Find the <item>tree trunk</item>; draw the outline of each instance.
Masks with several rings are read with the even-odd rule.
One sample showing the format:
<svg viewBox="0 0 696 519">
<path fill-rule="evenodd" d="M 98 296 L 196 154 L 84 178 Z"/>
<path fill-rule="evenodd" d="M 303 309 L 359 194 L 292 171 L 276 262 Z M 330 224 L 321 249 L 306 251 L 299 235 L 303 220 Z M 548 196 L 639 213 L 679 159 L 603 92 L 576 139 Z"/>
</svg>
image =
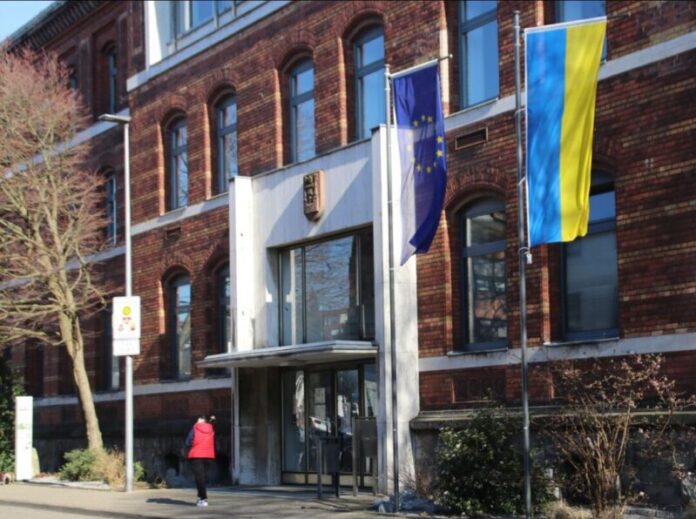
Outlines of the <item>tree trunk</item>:
<svg viewBox="0 0 696 519">
<path fill-rule="evenodd" d="M 86 432 L 89 449 L 103 449 L 103 441 L 88 376 L 86 371 L 83 350 L 79 347 L 73 360 L 73 374 L 78 396 L 82 409 L 85 421 Z"/>
<path fill-rule="evenodd" d="M 71 358 L 73 366 L 73 376 L 85 422 L 88 445 L 89 449 L 103 450 L 103 442 L 88 376 L 86 370 L 84 356 L 83 339 L 80 328 L 80 319 L 62 313 L 59 317 L 59 323 L 61 330 L 61 334 L 65 342 L 64 346 L 67 350 Z"/>
</svg>

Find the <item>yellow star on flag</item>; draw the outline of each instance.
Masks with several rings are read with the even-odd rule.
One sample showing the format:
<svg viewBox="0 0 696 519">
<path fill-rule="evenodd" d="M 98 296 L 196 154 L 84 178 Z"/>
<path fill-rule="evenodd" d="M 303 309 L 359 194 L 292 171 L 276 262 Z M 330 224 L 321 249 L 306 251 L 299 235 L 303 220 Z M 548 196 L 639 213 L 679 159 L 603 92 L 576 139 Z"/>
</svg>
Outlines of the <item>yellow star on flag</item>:
<svg viewBox="0 0 696 519">
<path fill-rule="evenodd" d="M 426 121 L 426 117 L 425 115 L 421 115 L 421 119 L 422 121 Z"/>
<path fill-rule="evenodd" d="M 444 143 L 443 142 L 443 137 L 441 136 L 437 136 L 437 140 L 436 138 L 438 144 Z"/>
<path fill-rule="evenodd" d="M 419 123 L 418 120 L 416 120 L 413 122 L 413 126 L 415 127 L 418 127 Z"/>
<path fill-rule="evenodd" d="M 436 152 L 436 157 L 442 157 L 443 155 L 443 151 L 441 149 L 437 149 Z"/>
<path fill-rule="evenodd" d="M 432 169 L 430 166 L 427 166 L 426 171 L 427 173 L 431 173 Z"/>
</svg>

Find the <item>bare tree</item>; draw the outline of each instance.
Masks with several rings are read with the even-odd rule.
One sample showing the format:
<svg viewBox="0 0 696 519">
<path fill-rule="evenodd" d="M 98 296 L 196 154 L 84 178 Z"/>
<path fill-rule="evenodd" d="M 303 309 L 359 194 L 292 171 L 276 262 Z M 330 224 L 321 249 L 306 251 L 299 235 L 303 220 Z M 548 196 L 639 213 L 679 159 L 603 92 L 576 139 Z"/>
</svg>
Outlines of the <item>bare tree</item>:
<svg viewBox="0 0 696 519">
<path fill-rule="evenodd" d="M 548 430 L 561 460 L 571 469 L 567 480 L 571 491 L 590 500 L 595 517 L 609 517 L 614 515 L 613 507 L 621 507 L 629 496 L 629 489 L 621 489 L 621 478 L 626 460 L 627 450 L 638 425 L 653 432 L 642 435 L 642 450 L 654 453 L 666 447 L 670 440 L 667 433 L 674 412 L 693 406 L 694 398 L 683 398 L 675 388 L 675 382 L 662 373 L 662 357 L 658 355 L 630 355 L 625 357 L 561 363 L 553 368 L 557 391 L 562 401 L 561 412 L 551 419 Z"/>
<path fill-rule="evenodd" d="M 103 181 L 86 164 L 87 150 L 84 144 L 76 144 L 74 140 L 87 114 L 78 94 L 69 88 L 67 71 L 55 57 L 26 51 L 10 52 L 0 48 L 0 190 L 0 337 L 5 343 L 32 340 L 65 348 L 72 361 L 72 373 L 85 422 L 89 448 L 103 449 L 103 442 L 85 364 L 83 322 L 103 306 L 106 287 L 99 282 L 93 257 L 103 248 L 106 220 L 103 211 Z"/>
</svg>

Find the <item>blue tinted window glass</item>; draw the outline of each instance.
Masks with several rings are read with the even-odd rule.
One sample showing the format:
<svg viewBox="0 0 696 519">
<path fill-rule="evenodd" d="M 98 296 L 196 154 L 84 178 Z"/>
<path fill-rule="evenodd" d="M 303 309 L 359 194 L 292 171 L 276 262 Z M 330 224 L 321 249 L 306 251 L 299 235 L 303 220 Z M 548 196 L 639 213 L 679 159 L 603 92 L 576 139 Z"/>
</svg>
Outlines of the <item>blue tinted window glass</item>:
<svg viewBox="0 0 696 519">
<path fill-rule="evenodd" d="M 471 20 L 483 14 L 496 9 L 497 5 L 496 0 L 470 0 L 465 2 L 466 19 Z"/>
<path fill-rule="evenodd" d="M 369 30 L 357 39 L 355 48 L 356 66 L 356 99 L 357 135 L 359 139 L 369 137 L 373 128 L 385 122 L 384 87 L 384 37 L 382 28 L 378 27 Z"/>
<path fill-rule="evenodd" d="M 561 0 L 557 3 L 558 13 L 557 17 L 559 22 L 566 22 L 592 18 L 606 16 L 606 2 L 603 0 Z M 607 54 L 607 42 L 605 38 L 602 54 L 602 60 L 606 60 Z"/>
<path fill-rule="evenodd" d="M 232 0 L 218 0 L 217 3 L 217 11 L 218 13 L 222 13 L 231 9 L 232 5 Z"/>
<path fill-rule="evenodd" d="M 297 115 L 296 119 L 297 157 L 297 161 L 307 160 L 315 155 L 314 100 L 310 99 L 299 104 L 296 110 Z"/>
<path fill-rule="evenodd" d="M 614 191 L 611 191 L 590 196 L 590 223 L 611 219 L 615 217 L 615 200 Z"/>
<path fill-rule="evenodd" d="M 605 1 L 601 0 L 566 0 L 560 2 L 560 21 L 571 21 L 597 17 L 605 16 L 606 10 Z"/>
<path fill-rule="evenodd" d="M 497 1 L 476 2 L 468 1 L 460 3 L 459 17 L 460 29 L 460 79 L 461 107 L 467 107 L 495 97 L 499 94 L 499 60 L 497 10 Z"/>
<path fill-rule="evenodd" d="M 467 62 L 467 84 L 468 104 L 472 105 L 497 96 L 499 91 L 498 37 L 497 22 L 493 22 L 473 30 L 466 35 Z"/>
<path fill-rule="evenodd" d="M 385 122 L 385 114 L 384 71 L 382 69 L 367 75 L 363 79 L 362 84 L 364 93 L 363 102 L 363 114 L 362 137 L 369 137 L 373 128 L 375 128 Z"/>
<path fill-rule="evenodd" d="M 211 0 L 196 0 L 190 2 L 191 10 L 191 28 L 198 26 L 209 20 L 213 17 L 214 2 Z"/>
<path fill-rule="evenodd" d="M 294 162 L 309 159 L 315 155 L 315 132 L 313 86 L 314 79 L 312 61 L 306 60 L 295 67 L 290 76 L 290 87 L 291 93 L 290 104 L 291 124 L 290 128 L 291 134 L 291 157 Z"/>
<path fill-rule="evenodd" d="M 374 38 L 366 40 L 361 46 L 360 59 L 360 65 L 365 66 L 384 59 L 384 40 L 383 35 L 379 34 L 374 37 Z"/>
<path fill-rule="evenodd" d="M 295 77 L 295 93 L 297 95 L 312 91 L 314 82 L 313 73 L 313 67 L 310 66 L 304 70 L 298 71 Z"/>
</svg>

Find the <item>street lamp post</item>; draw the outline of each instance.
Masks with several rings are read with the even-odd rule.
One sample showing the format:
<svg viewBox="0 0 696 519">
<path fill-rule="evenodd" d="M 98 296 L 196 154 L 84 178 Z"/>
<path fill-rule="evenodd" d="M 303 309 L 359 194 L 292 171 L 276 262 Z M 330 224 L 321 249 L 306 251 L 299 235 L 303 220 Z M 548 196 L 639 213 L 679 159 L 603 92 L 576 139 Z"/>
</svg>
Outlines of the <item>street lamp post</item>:
<svg viewBox="0 0 696 519">
<path fill-rule="evenodd" d="M 110 114 L 101 114 L 99 120 L 123 125 L 124 133 L 124 158 L 125 230 L 125 294 L 128 298 L 132 295 L 132 260 L 131 237 L 130 173 L 129 126 L 132 117 Z M 126 492 L 131 492 L 133 488 L 133 369 L 133 360 L 131 355 L 126 355 L 125 378 L 125 432 Z"/>
</svg>

